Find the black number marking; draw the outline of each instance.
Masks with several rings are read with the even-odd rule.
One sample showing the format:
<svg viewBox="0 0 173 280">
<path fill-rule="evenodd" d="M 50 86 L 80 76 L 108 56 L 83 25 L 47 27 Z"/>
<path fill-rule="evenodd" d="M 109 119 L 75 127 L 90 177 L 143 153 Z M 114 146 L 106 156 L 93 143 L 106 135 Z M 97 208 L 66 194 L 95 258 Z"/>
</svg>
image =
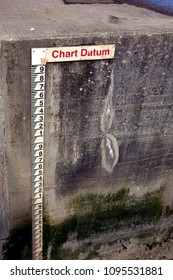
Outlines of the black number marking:
<svg viewBox="0 0 173 280">
<path fill-rule="evenodd" d="M 40 72 L 43 73 L 44 71 L 44 67 L 42 65 L 40 68 Z"/>
</svg>

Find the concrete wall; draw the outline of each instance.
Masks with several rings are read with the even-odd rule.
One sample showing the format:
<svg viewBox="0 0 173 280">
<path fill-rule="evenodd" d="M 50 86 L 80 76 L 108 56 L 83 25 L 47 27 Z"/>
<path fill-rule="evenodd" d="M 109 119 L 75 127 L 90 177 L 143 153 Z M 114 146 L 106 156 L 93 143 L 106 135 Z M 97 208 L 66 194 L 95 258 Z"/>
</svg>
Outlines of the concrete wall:
<svg viewBox="0 0 173 280">
<path fill-rule="evenodd" d="M 160 187 L 172 174 L 172 108 L 172 90 L 171 73 L 172 61 L 171 57 L 172 49 L 172 35 L 148 35 L 116 37 L 108 39 L 110 43 L 114 43 L 117 47 L 114 61 L 80 62 L 53 64 L 47 64 L 46 99 L 46 137 L 45 188 L 45 199 L 48 211 L 54 220 L 58 220 L 64 216 L 64 202 L 68 197 L 83 192 L 95 192 L 116 191 L 121 187 L 127 185 L 135 194 L 140 196 L 149 190 L 154 190 Z"/>
<path fill-rule="evenodd" d="M 8 188 L 7 184 L 6 167 L 6 152 L 5 141 L 5 137 L 4 112 L 4 102 L 2 88 L 2 66 L 1 64 L 0 71 L 0 75 L 1 79 L 0 80 L 0 117 L 1 115 L 0 122 L 0 260 L 2 256 L 2 247 L 4 243 L 5 243 L 9 233 L 8 232 Z M 1 47 L 0 45 L 0 49 L 1 51 Z"/>
<path fill-rule="evenodd" d="M 79 219 L 88 217 L 95 208 L 89 204 L 85 205 L 86 199 L 95 198 L 94 202 L 101 207 L 101 216 L 107 210 L 104 206 L 109 208 L 112 202 L 107 203 L 107 195 L 114 199 L 114 194 L 125 189 L 125 206 L 129 207 L 137 205 L 141 209 L 146 210 L 141 215 L 148 211 L 152 218 L 148 216 L 149 225 L 143 224 L 135 227 L 131 218 L 123 220 L 118 233 L 116 228 L 111 228 L 112 220 L 107 220 L 107 228 L 99 232 L 99 220 L 97 229 L 86 237 L 79 233 L 74 225 L 65 230 L 62 244 L 57 245 L 74 251 L 76 241 L 79 247 L 87 241 L 95 243 L 97 239 L 104 246 L 99 258 L 108 258 L 108 245 L 103 244 L 106 232 L 107 242 L 115 241 L 121 236 L 131 238 L 135 236 L 135 232 L 144 232 L 147 227 L 152 231 L 154 226 L 158 232 L 166 227 L 170 235 L 169 229 L 172 223 L 173 194 L 172 190 L 173 174 L 173 145 L 172 140 L 173 116 L 172 93 L 173 89 L 172 78 L 173 59 L 172 32 L 163 26 L 162 30 L 158 29 L 156 23 L 151 33 L 149 29 L 137 31 L 130 30 L 122 31 L 120 22 L 119 27 L 113 32 L 80 34 L 76 35 L 53 36 L 49 38 L 9 39 L 2 39 L 1 51 L 0 112 L 0 162 L 1 166 L 0 209 L 0 248 L 8 237 L 11 238 L 11 231 L 31 225 L 31 192 L 30 125 L 30 78 L 31 48 L 42 47 L 105 44 L 116 44 L 115 58 L 111 60 L 71 62 L 67 63 L 47 63 L 46 68 L 45 139 L 44 215 L 46 220 L 45 227 L 45 258 L 56 258 L 50 250 L 57 238 L 51 235 L 51 227 L 61 225 L 61 230 L 68 219 L 77 218 L 78 224 L 84 226 Z M 155 204 L 146 205 L 146 201 L 151 201 L 151 197 L 146 197 L 148 193 L 153 194 L 152 198 Z M 82 197 L 77 206 L 71 208 L 70 204 Z M 87 258 L 86 252 L 81 256 L 79 252 L 73 258 Z M 112 207 L 112 211 L 117 211 L 117 202 Z M 81 213 L 75 212 L 75 207 L 80 207 Z M 151 216 L 156 209 L 160 215 Z M 118 258 L 117 254 L 111 253 L 112 258 Z M 114 238 L 109 235 L 112 229 L 114 233 Z M 129 228 L 122 229 L 127 223 Z M 152 217 L 157 218 L 157 225 Z"/>
</svg>

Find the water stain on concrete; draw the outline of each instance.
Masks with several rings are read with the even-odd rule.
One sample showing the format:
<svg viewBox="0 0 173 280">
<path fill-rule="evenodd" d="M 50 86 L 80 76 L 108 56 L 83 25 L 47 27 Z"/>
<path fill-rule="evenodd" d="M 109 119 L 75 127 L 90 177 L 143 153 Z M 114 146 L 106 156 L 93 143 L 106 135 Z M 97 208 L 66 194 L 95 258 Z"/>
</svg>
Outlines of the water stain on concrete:
<svg viewBox="0 0 173 280">
<path fill-rule="evenodd" d="M 101 115 L 100 126 L 101 124 L 101 131 L 103 135 L 103 138 L 101 142 L 102 165 L 102 169 L 103 168 L 108 172 L 112 172 L 119 159 L 119 147 L 117 139 L 112 135 L 108 132 L 111 128 L 113 120 L 115 116 L 115 112 L 113 107 L 113 103 L 112 99 L 114 90 L 114 70 L 113 68 L 111 75 L 111 81 L 106 99 L 105 98 L 105 103 L 103 112 Z"/>
<path fill-rule="evenodd" d="M 118 142 L 116 138 L 110 134 L 106 134 L 106 135 L 102 140 L 101 146 L 102 152 L 102 167 L 108 172 L 112 172 L 114 168 L 118 161 L 119 157 L 119 147 Z"/>
</svg>

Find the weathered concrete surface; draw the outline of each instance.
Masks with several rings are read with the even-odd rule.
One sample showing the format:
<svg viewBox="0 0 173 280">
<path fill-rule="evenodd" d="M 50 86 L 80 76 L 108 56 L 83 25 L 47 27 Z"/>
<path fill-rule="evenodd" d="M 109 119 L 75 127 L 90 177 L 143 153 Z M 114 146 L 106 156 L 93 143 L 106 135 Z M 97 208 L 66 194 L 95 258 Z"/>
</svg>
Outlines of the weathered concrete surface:
<svg viewBox="0 0 173 280">
<path fill-rule="evenodd" d="M 0 240 L 7 239 L 8 231 L 30 223 L 31 219 L 30 118 L 30 48 L 41 47 L 106 44 L 116 44 L 116 54 L 114 60 L 100 61 L 93 61 L 47 64 L 46 69 L 45 145 L 45 163 L 44 212 L 51 222 L 58 223 L 70 214 L 69 201 L 80 194 L 95 193 L 99 194 L 114 193 L 123 187 L 130 188 L 130 193 L 141 198 L 145 193 L 165 187 L 163 198 L 164 206 L 172 207 L 173 196 L 172 187 L 173 152 L 172 133 L 173 120 L 172 115 L 172 95 L 173 87 L 172 80 L 173 58 L 172 34 L 173 18 L 142 9 L 118 5 L 66 6 L 55 1 L 21 1 L 17 0 L 12 10 L 10 1 L 1 1 L 0 6 L 1 15 L 0 20 L 0 36 L 2 43 L 1 61 L 2 73 L 2 96 L 0 126 L 2 165 L 1 171 L 2 182 L 0 190 L 0 222 L 2 226 L 0 230 Z"/>
<path fill-rule="evenodd" d="M 110 43 L 115 43 L 117 47 L 114 61 L 80 62 L 47 65 L 47 100 L 51 101 L 46 103 L 46 120 L 49 120 L 46 126 L 46 150 L 50 159 L 46 162 L 45 189 L 46 195 L 51 214 L 56 219 L 63 216 L 62 211 L 65 198 L 81 190 L 92 191 L 117 190 L 118 186 L 131 186 L 131 190 L 140 196 L 149 189 L 153 190 L 164 184 L 171 174 L 173 161 L 172 156 L 172 83 L 171 79 L 172 65 L 172 35 L 148 35 L 116 37 L 108 39 Z M 114 150 L 112 167 L 109 157 L 111 153 L 109 146 L 109 140 Z M 173 195 L 170 189 L 169 197 Z M 57 204 L 58 210 L 53 206 Z"/>
<path fill-rule="evenodd" d="M 58 0 L 42 1 L 41 0 L 37 1 L 15 0 L 15 5 L 9 0 L 0 0 L 0 28 L 1 40 L 36 39 L 54 38 L 61 37 L 64 35 L 79 35 L 79 36 L 87 34 L 102 34 L 103 37 L 106 32 L 111 33 L 118 32 L 121 36 L 123 31 L 140 32 L 159 32 L 159 30 L 166 32 L 172 31 L 173 18 L 141 8 L 125 5 L 106 4 L 100 5 L 64 5 L 62 1 Z"/>
<path fill-rule="evenodd" d="M 2 63 L 0 66 L 0 260 L 2 257 L 2 249 L 3 245 L 8 237 L 9 234 L 8 227 L 9 218 L 8 213 L 9 213 L 8 208 L 8 187 L 7 183 L 6 164 L 6 155 L 5 134 L 4 113 L 4 100 L 2 88 Z M 0 44 L 0 51 L 1 49 L 1 42 Z"/>
</svg>

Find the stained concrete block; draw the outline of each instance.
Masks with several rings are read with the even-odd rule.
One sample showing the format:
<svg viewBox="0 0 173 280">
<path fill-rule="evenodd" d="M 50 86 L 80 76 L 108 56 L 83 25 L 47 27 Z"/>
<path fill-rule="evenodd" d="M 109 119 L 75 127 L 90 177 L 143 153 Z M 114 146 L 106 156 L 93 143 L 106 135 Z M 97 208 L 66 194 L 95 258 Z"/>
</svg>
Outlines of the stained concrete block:
<svg viewBox="0 0 173 280">
<path fill-rule="evenodd" d="M 6 153 L 5 132 L 5 122 L 4 117 L 5 119 L 4 104 L 4 99 L 2 87 L 2 70 L 3 72 L 2 65 L 0 67 L 0 259 L 2 259 L 2 249 L 9 235 L 9 227 L 8 229 L 9 221 L 9 215 L 8 194 L 7 173 L 6 160 Z M 1 42 L 0 44 L 0 51 L 1 49 Z"/>
<path fill-rule="evenodd" d="M 58 5 L 57 1 L 41 2 L 30 1 L 25 8 L 19 5 L 27 2 L 18 0 L 11 16 L 5 21 L 12 9 L 6 6 L 6 1 L 2 1 L 4 14 L 1 19 L 0 36 L 2 43 L 1 59 L 2 75 L 2 104 L 0 108 L 0 124 L 2 144 L 0 147 L 3 165 L 1 169 L 3 180 L 0 190 L 3 195 L 1 201 L 1 220 L 2 227 L 0 239 L 7 239 L 9 231 L 31 223 L 31 174 L 30 85 L 31 48 L 86 45 L 115 44 L 116 48 L 115 58 L 111 60 L 87 61 L 64 63 L 47 63 L 46 68 L 45 136 L 44 197 L 44 215 L 49 218 L 50 222 L 56 224 L 61 222 L 72 214 L 69 208 L 69 202 L 81 194 L 103 195 L 115 193 L 123 187 L 128 188 L 135 197 L 142 198 L 146 193 L 158 190 L 161 186 L 165 186 L 165 191 L 163 196 L 164 206 L 172 207 L 173 194 L 171 189 L 173 164 L 172 153 L 173 147 L 172 140 L 172 67 L 173 59 L 172 34 L 173 19 L 144 9 L 132 8 L 125 5 L 95 5 L 91 7 L 83 5 L 68 6 Z M 25 24 L 20 22 L 22 14 Z"/>
<path fill-rule="evenodd" d="M 109 61 L 60 63 L 60 64 L 47 64 L 47 84 L 46 120 L 50 120 L 45 127 L 47 141 L 45 146 L 47 162 L 45 162 L 45 194 L 52 190 L 52 196 L 45 195 L 46 204 L 53 219 L 57 220 L 62 218 L 62 211 L 57 211 L 55 205 L 64 205 L 64 199 L 83 192 L 95 192 L 116 191 L 124 184 L 132 189 L 135 194 L 140 196 L 149 190 L 155 190 L 165 183 L 172 169 L 172 144 L 171 140 L 172 130 L 172 83 L 171 79 L 172 59 L 172 35 L 159 34 L 150 36 L 146 35 L 133 36 L 129 35 L 122 38 L 116 37 L 110 39 L 109 43 L 115 43 L 116 49 L 115 59 Z"/>
</svg>

